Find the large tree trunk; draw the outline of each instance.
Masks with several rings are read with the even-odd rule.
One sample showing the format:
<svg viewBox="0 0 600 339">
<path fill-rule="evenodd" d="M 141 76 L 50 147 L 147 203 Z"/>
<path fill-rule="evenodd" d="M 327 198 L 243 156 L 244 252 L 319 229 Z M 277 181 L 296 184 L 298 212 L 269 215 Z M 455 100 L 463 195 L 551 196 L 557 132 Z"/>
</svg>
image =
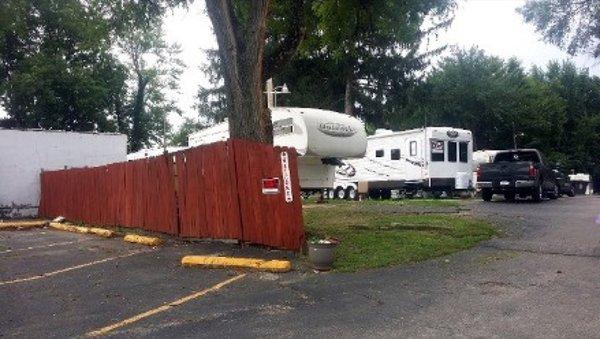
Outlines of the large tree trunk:
<svg viewBox="0 0 600 339">
<path fill-rule="evenodd" d="M 346 82 L 344 100 L 344 111 L 347 115 L 354 116 L 355 116 L 354 103 L 353 94 L 352 96 L 353 78 L 351 72 L 346 78 Z"/>
<path fill-rule="evenodd" d="M 146 140 L 146 133 L 144 123 L 145 90 L 148 80 L 138 73 L 138 81 L 137 90 L 132 109 L 132 128 L 130 140 L 130 151 L 133 152 L 137 151 L 143 148 Z"/>
<path fill-rule="evenodd" d="M 229 102 L 229 110 L 228 114 L 230 134 L 231 137 L 272 143 L 272 126 L 270 113 L 266 106 L 264 98 L 262 77 L 263 69 L 263 54 L 265 45 L 266 23 L 269 6 L 269 0 L 236 1 L 232 0 L 206 0 L 207 10 L 213 24 L 219 47 L 219 51 L 224 68 L 224 79 Z M 239 17 L 235 14 L 248 10 L 247 16 Z"/>
</svg>

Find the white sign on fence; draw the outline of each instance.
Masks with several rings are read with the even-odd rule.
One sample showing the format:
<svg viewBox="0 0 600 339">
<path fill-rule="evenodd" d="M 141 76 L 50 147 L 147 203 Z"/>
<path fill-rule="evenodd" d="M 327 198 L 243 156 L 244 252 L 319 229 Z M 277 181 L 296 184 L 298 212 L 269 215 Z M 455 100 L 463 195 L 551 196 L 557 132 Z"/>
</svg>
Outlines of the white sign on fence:
<svg viewBox="0 0 600 339">
<path fill-rule="evenodd" d="M 287 203 L 291 203 L 293 200 L 293 196 L 291 178 L 289 164 L 289 158 L 288 153 L 284 151 L 285 152 L 281 152 L 281 163 L 282 167 L 283 185 L 285 200 Z"/>
</svg>

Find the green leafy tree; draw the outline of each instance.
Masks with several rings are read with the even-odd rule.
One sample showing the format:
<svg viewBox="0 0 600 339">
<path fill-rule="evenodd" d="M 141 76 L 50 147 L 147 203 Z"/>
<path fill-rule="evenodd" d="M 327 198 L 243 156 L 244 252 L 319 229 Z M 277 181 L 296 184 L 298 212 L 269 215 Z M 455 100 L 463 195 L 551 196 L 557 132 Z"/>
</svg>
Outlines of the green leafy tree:
<svg viewBox="0 0 600 339">
<path fill-rule="evenodd" d="M 156 27 L 146 27 L 140 30 L 132 29 L 128 34 L 124 35 L 120 43 L 122 49 L 128 57 L 127 63 L 131 72 L 131 81 L 132 85 L 129 112 L 131 123 L 129 145 L 130 151 L 136 151 L 144 147 L 149 147 L 153 144 L 164 142 L 170 127 L 167 121 L 167 116 L 170 112 L 181 113 L 168 91 L 172 94 L 178 90 L 178 80 L 183 68 L 183 64 L 178 57 L 180 50 L 178 46 L 170 46 L 163 41 L 160 24 Z"/>
<path fill-rule="evenodd" d="M 519 10 L 526 22 L 531 23 L 535 26 L 536 30 L 541 33 L 546 41 L 565 49 L 569 54 L 576 54 L 580 52 L 588 53 L 596 57 L 600 56 L 600 2 L 596 0 L 529 0 Z"/>
<path fill-rule="evenodd" d="M 398 128 L 405 128 L 429 125 L 447 125 L 465 128 L 473 131 L 477 148 L 486 149 L 512 148 L 516 145 L 522 147 L 536 147 L 546 150 L 551 150 L 560 144 L 562 133 L 561 127 L 564 122 L 564 101 L 558 94 L 553 92 L 548 84 L 530 77 L 526 74 L 517 60 L 513 59 L 505 60 L 487 55 L 481 50 L 474 48 L 467 51 L 459 51 L 441 61 L 428 76 L 418 90 L 409 108 L 412 112 Z"/>
<path fill-rule="evenodd" d="M 91 0 L 7 0 L 0 3 L 0 99 L 9 116 L 2 124 L 10 127 L 58 129 L 84 131 L 117 131 L 129 134 L 131 150 L 159 142 L 169 125 L 164 123 L 164 116 L 169 112 L 177 110 L 168 93 L 174 91 L 181 64 L 176 56 L 177 49 L 164 43 L 161 30 L 162 18 L 168 8 L 187 2 L 183 0 Z"/>
<path fill-rule="evenodd" d="M 0 99 L 10 118 L 4 124 L 24 128 L 46 128 L 50 129 L 114 131 L 117 125 L 109 115 L 117 109 L 118 102 L 113 99 L 123 85 L 125 71 L 110 52 L 110 27 L 93 4 L 85 4 L 77 0 L 43 0 L 37 1 L 7 0 L 0 3 Z"/>
</svg>

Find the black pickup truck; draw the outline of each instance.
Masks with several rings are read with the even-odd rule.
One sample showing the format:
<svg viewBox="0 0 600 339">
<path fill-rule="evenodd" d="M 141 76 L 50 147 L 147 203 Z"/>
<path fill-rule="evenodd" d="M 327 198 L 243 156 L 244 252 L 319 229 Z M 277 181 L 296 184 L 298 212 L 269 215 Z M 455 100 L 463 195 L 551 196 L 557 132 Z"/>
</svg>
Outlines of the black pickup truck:
<svg viewBox="0 0 600 339">
<path fill-rule="evenodd" d="M 481 164 L 477 171 L 477 185 L 481 190 L 481 194 L 484 201 L 491 201 L 493 194 L 503 194 L 506 200 L 513 201 L 516 195 L 523 197 L 531 196 L 534 201 L 542 201 L 544 197 L 555 199 L 559 197 L 559 189 L 554 173 L 545 160 L 543 155 L 537 149 L 517 149 L 513 150 L 506 150 L 498 152 L 491 163 Z"/>
</svg>

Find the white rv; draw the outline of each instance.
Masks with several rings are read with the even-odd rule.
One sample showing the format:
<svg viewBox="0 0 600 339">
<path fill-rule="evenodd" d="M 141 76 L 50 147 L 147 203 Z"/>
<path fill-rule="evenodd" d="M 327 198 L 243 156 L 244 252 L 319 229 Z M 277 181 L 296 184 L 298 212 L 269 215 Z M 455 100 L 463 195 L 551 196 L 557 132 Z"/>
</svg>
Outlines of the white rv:
<svg viewBox="0 0 600 339">
<path fill-rule="evenodd" d="M 467 130 L 444 127 L 428 127 L 424 128 L 397 132 L 387 130 L 377 130 L 375 134 L 368 137 L 367 155 L 361 159 L 345 161 L 345 165 L 340 167 L 336 174 L 335 190 L 329 197 L 346 198 L 354 198 L 357 189 L 360 193 L 365 193 L 374 198 L 390 198 L 393 191 L 412 195 L 420 191 L 426 193 L 430 192 L 435 195 L 464 190 L 471 190 L 473 186 L 473 148 L 472 133 Z"/>
<path fill-rule="evenodd" d="M 340 163 L 340 158 L 360 158 L 364 156 L 367 143 L 367 137 L 363 123 L 359 120 L 350 116 L 332 111 L 309 108 L 281 107 L 272 107 L 271 111 L 273 124 L 274 145 L 281 146 L 294 147 L 299 154 L 298 169 L 301 189 L 305 192 L 315 191 L 333 187 L 336 166 Z M 189 135 L 188 143 L 191 147 L 229 139 L 229 127 L 227 121 Z"/>
</svg>

